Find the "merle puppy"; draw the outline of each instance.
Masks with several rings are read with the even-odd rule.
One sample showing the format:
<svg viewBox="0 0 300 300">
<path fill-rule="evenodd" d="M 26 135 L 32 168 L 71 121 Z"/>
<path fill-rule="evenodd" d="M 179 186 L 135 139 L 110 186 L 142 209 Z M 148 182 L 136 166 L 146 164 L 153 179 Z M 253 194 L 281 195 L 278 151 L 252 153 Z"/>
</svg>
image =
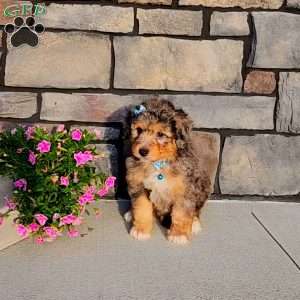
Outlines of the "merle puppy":
<svg viewBox="0 0 300 300">
<path fill-rule="evenodd" d="M 171 225 L 167 235 L 168 240 L 180 244 L 185 244 L 191 239 L 192 235 L 200 231 L 201 227 L 199 219 L 200 210 L 208 198 L 211 191 L 211 183 L 207 173 L 196 156 L 192 144 L 191 135 L 192 121 L 182 109 L 176 110 L 171 102 L 164 100 L 152 99 L 135 107 L 131 114 L 130 124 L 131 128 L 131 155 L 126 159 L 128 191 L 132 201 L 132 220 L 133 224 L 130 233 L 135 239 L 142 240 L 150 238 L 153 226 L 154 216 L 161 220 L 168 214 L 171 218 Z"/>
</svg>

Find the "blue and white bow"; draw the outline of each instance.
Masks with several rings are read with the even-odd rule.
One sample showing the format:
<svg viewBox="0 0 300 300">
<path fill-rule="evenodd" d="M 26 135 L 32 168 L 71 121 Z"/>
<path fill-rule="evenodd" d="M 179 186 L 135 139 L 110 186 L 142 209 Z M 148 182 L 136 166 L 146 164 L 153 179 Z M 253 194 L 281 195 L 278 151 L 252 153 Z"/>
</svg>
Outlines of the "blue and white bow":
<svg viewBox="0 0 300 300">
<path fill-rule="evenodd" d="M 146 111 L 146 110 L 145 106 L 141 105 L 137 105 L 133 110 L 133 114 L 136 116 L 137 116 Z"/>
</svg>

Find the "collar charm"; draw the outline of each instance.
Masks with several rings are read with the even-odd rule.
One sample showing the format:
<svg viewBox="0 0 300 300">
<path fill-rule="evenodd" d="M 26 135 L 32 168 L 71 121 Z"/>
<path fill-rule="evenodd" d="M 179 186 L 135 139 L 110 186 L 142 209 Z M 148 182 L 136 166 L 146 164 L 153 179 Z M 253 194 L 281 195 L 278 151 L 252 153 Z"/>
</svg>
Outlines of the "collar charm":
<svg viewBox="0 0 300 300">
<path fill-rule="evenodd" d="M 158 160 L 160 161 L 156 161 L 153 163 L 153 167 L 158 171 L 165 168 L 168 164 L 168 162 L 164 160 Z M 161 181 L 165 179 L 165 175 L 162 174 L 162 173 L 158 173 L 160 174 L 156 175 L 157 180 Z"/>
<path fill-rule="evenodd" d="M 157 175 L 157 179 L 160 181 L 164 180 L 165 178 L 165 176 L 164 175 L 160 173 L 160 174 Z"/>
</svg>

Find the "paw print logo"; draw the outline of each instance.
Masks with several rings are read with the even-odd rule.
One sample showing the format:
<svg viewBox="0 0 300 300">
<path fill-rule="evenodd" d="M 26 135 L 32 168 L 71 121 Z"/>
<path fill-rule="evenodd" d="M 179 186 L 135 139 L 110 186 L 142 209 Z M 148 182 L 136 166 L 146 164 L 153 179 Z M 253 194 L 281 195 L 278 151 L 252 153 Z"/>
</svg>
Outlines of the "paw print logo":
<svg viewBox="0 0 300 300">
<path fill-rule="evenodd" d="M 37 46 L 39 41 L 39 37 L 38 35 L 43 33 L 45 29 L 45 27 L 41 24 L 36 24 L 35 19 L 30 16 L 25 19 L 21 17 L 16 17 L 13 23 L 15 24 L 6 24 L 4 28 L 4 30 L 8 35 L 12 35 L 10 36 L 12 46 L 17 47 L 23 44 L 26 44 L 32 47 L 33 47 Z"/>
</svg>

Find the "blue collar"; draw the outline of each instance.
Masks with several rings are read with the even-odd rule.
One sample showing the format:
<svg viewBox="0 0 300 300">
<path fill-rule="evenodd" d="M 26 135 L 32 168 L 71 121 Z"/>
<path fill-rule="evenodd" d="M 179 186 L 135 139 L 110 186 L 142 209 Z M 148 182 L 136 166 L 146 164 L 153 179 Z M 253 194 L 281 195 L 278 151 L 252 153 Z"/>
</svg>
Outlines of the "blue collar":
<svg viewBox="0 0 300 300">
<path fill-rule="evenodd" d="M 164 168 L 168 165 L 170 164 L 165 160 L 157 160 L 159 161 L 155 161 L 153 164 L 153 167 L 157 170 L 163 169 Z"/>
<path fill-rule="evenodd" d="M 153 163 L 153 167 L 158 171 L 164 168 L 170 164 L 167 161 L 163 160 L 158 160 Z M 160 174 L 156 175 L 157 180 L 161 181 L 165 179 L 165 177 L 162 173 L 158 173 Z"/>
</svg>

